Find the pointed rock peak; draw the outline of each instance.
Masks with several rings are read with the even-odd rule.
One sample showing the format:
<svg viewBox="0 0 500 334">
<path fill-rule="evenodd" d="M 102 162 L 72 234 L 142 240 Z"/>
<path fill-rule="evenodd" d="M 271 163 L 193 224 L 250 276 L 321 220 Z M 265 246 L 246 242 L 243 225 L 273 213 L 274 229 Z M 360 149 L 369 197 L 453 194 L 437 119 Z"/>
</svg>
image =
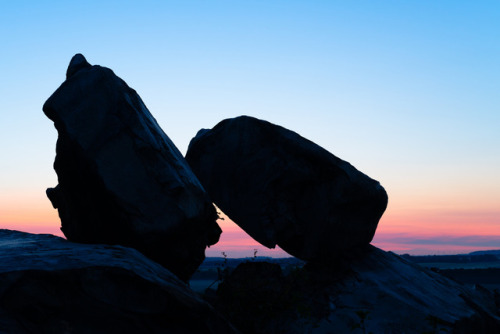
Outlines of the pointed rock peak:
<svg viewBox="0 0 500 334">
<path fill-rule="evenodd" d="M 91 65 L 90 65 L 82 54 L 79 53 L 72 57 L 66 73 L 66 79 L 67 79 L 74 75 L 75 73 L 84 68 L 91 67 Z"/>
</svg>

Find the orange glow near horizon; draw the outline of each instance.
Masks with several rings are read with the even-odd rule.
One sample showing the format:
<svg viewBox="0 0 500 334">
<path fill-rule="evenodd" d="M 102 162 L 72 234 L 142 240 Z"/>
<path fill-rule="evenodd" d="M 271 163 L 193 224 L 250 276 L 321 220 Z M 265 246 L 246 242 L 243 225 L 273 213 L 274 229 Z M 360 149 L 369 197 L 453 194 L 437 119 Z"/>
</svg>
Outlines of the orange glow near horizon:
<svg viewBox="0 0 500 334">
<path fill-rule="evenodd" d="M 206 256 L 216 257 L 220 257 L 223 251 L 228 257 L 252 257 L 255 250 L 257 250 L 257 256 L 280 257 L 290 257 L 290 255 L 277 246 L 275 249 L 270 249 L 260 244 L 252 238 L 229 218 L 224 213 L 220 212 L 221 219 L 217 221 L 223 232 L 218 243 L 216 245 L 212 246 L 206 250 Z"/>
<path fill-rule="evenodd" d="M 398 253 L 423 254 L 442 254 L 465 253 L 477 250 L 492 249 L 500 249 L 500 210 L 490 207 L 475 205 L 465 206 L 457 206 L 452 210 L 452 206 L 428 205 L 428 203 L 420 203 L 420 210 L 415 207 L 401 203 L 397 206 L 391 202 L 379 224 L 373 242 L 375 246 Z M 43 193 L 31 196 L 14 196 L 2 198 L 0 202 L 0 227 L 34 233 L 48 233 L 63 236 L 60 230 L 60 221 L 56 210 L 52 208 L 50 203 Z M 219 243 L 207 249 L 206 256 L 221 256 L 223 251 L 230 257 L 251 257 L 256 248 L 259 256 L 283 257 L 290 256 L 278 247 L 274 249 L 269 249 L 261 245 L 249 236 L 225 215 L 221 214 L 224 219 L 218 221 L 223 231 Z"/>
<path fill-rule="evenodd" d="M 385 214 L 380 221 L 377 229 L 378 233 L 411 233 L 430 236 L 435 235 L 500 235 L 500 211 L 477 212 L 473 211 L 437 211 L 419 211 L 403 213 L 395 213 L 390 211 Z"/>
<path fill-rule="evenodd" d="M 59 221 L 57 210 L 53 209 L 52 205 L 46 196 L 43 190 L 35 193 L 32 192 L 20 190 L 16 192 L 11 192 L 8 194 L 0 193 L 0 224 L 34 226 L 49 226 L 53 224 L 58 225 Z"/>
</svg>

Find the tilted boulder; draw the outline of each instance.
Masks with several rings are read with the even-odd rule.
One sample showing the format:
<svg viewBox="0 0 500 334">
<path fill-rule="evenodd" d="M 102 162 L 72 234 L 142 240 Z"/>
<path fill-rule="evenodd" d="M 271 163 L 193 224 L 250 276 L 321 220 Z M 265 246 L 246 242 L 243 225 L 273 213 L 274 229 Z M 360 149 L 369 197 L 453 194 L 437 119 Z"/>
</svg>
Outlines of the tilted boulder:
<svg viewBox="0 0 500 334">
<path fill-rule="evenodd" d="M 138 94 L 108 68 L 89 64 L 82 55 L 78 54 L 73 57 L 67 71 L 67 79 L 44 104 L 43 111 L 54 123 L 59 135 L 57 142 L 54 167 L 58 176 L 59 185 L 46 191 L 54 207 L 58 209 L 64 235 L 72 242 L 117 244 L 133 247 L 163 265 L 184 280 L 188 279 L 205 258 L 205 247 L 217 243 L 221 232 L 216 222 L 217 214 L 205 191 L 177 148 L 163 131 L 145 106 Z"/>
<path fill-rule="evenodd" d="M 171 333 L 184 334 L 213 333 L 236 333 L 233 327 L 208 304 L 199 297 L 173 274 L 159 264 L 150 260 L 136 250 L 120 246 L 96 245 L 73 243 L 52 235 L 39 235 L 0 229 L 0 333 Z"/>
<path fill-rule="evenodd" d="M 225 119 L 210 130 L 200 130 L 189 146 L 186 159 L 216 205 L 253 238 L 267 247 L 274 248 L 277 244 L 288 253 L 304 260 L 329 261 L 346 251 L 368 244 L 373 238 L 378 222 L 386 208 L 388 199 L 386 192 L 380 184 L 357 170 L 347 162 L 338 158 L 316 144 L 285 128 L 246 115 L 232 119 Z"/>
</svg>

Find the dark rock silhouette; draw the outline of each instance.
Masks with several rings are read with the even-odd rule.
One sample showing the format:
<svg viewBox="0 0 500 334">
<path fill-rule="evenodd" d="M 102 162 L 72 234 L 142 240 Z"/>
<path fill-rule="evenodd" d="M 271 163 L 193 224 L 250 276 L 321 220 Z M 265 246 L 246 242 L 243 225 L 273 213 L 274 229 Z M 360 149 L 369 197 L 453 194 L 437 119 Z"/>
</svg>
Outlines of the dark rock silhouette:
<svg viewBox="0 0 500 334">
<path fill-rule="evenodd" d="M 273 249 L 277 244 L 288 253 L 304 260 L 329 261 L 345 251 L 366 245 L 372 240 L 379 220 L 387 205 L 387 194 L 381 185 L 356 169 L 348 163 L 338 158 L 314 143 L 287 129 L 252 117 L 243 116 L 222 121 L 211 130 L 200 130 L 189 146 L 186 159 L 217 206 L 257 241 Z"/>
<path fill-rule="evenodd" d="M 134 249 L 118 246 L 78 244 L 50 235 L 37 235 L 0 229 L 0 333 L 171 333 L 186 334 L 211 333 L 216 334 L 237 332 L 229 323 L 174 275 L 160 265 L 150 260 Z"/>
<path fill-rule="evenodd" d="M 17 333 L 236 333 L 231 324 L 184 284 L 204 259 L 205 247 L 217 242 L 221 231 L 216 222 L 217 214 L 204 188 L 223 211 L 260 243 L 271 248 L 277 246 L 308 263 L 283 272 L 278 264 L 249 261 L 231 271 L 228 266 L 218 272 L 220 283 L 216 293 L 208 288 L 205 298 L 244 333 L 274 334 L 325 333 L 500 333 L 499 298 L 480 286 L 473 289 L 370 245 L 380 218 L 387 207 L 387 194 L 380 184 L 317 145 L 285 128 L 247 116 L 222 121 L 211 130 L 200 130 L 190 144 L 186 157 L 191 167 L 159 126 L 135 91 L 109 69 L 90 65 L 81 54 L 73 57 L 66 73 L 67 79 L 45 103 L 44 112 L 54 123 L 59 135 L 54 166 L 60 183 L 46 193 L 59 213 L 64 233 L 69 240 L 88 244 L 71 243 L 58 237 L 0 230 L 0 332 Z"/>
<path fill-rule="evenodd" d="M 67 71 L 67 79 L 44 104 L 43 111 L 54 123 L 59 135 L 57 143 L 54 167 L 58 175 L 59 185 L 46 191 L 54 207 L 58 209 L 64 235 L 72 242 L 118 244 L 133 247 L 163 265 L 184 280 L 188 279 L 204 259 L 205 247 L 217 243 L 221 231 L 216 222 L 217 215 L 215 209 L 198 180 L 174 144 L 162 130 L 144 104 L 138 94 L 108 68 L 89 64 L 79 53 L 72 58 Z"/>
<path fill-rule="evenodd" d="M 218 288 L 213 304 L 219 310 L 243 333 L 273 334 L 278 333 L 296 334 L 309 333 L 428 333 L 500 333 L 499 305 L 495 304 L 495 296 L 488 290 L 478 287 L 474 290 L 431 271 L 409 262 L 396 255 L 369 245 L 352 254 L 347 254 L 332 267 L 310 264 L 283 274 L 278 264 L 251 262 L 240 264 Z"/>
</svg>

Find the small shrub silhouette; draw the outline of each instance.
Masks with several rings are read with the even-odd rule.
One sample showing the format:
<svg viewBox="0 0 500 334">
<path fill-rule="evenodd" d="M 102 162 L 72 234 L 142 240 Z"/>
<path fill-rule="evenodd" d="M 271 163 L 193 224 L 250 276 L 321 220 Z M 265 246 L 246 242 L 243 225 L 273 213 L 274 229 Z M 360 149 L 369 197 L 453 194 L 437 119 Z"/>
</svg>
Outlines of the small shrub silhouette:
<svg viewBox="0 0 500 334">
<path fill-rule="evenodd" d="M 305 324 L 310 323 L 314 328 L 326 314 L 326 310 L 329 306 L 327 299 L 322 294 L 318 296 L 315 292 L 316 286 L 310 279 L 306 270 L 297 268 L 292 270 L 285 276 L 279 264 L 255 261 L 248 261 L 241 264 L 230 273 L 228 277 L 219 284 L 215 305 L 241 332 L 246 334 L 255 333 L 263 334 L 270 333 L 290 333 L 290 324 L 297 320 Z"/>
<path fill-rule="evenodd" d="M 449 330 L 441 326 L 447 326 L 448 324 L 447 322 L 437 317 L 432 315 L 427 315 L 426 320 L 430 325 L 432 329 L 431 331 L 427 331 L 422 334 L 436 334 L 446 332 Z"/>
<path fill-rule="evenodd" d="M 359 322 L 351 327 L 351 330 L 361 329 L 364 334 L 371 334 L 373 332 L 370 332 L 368 333 L 366 327 L 366 320 L 370 319 L 369 318 L 368 316 L 370 312 L 368 311 L 359 310 L 355 312 L 359 319 Z"/>
<path fill-rule="evenodd" d="M 214 280 L 205 290 L 205 292 L 209 290 L 215 283 L 224 281 L 227 278 L 229 274 L 229 268 L 228 264 L 227 255 L 225 252 L 221 252 L 222 255 L 224 259 L 222 264 L 218 267 L 217 268 L 217 279 Z"/>
</svg>

